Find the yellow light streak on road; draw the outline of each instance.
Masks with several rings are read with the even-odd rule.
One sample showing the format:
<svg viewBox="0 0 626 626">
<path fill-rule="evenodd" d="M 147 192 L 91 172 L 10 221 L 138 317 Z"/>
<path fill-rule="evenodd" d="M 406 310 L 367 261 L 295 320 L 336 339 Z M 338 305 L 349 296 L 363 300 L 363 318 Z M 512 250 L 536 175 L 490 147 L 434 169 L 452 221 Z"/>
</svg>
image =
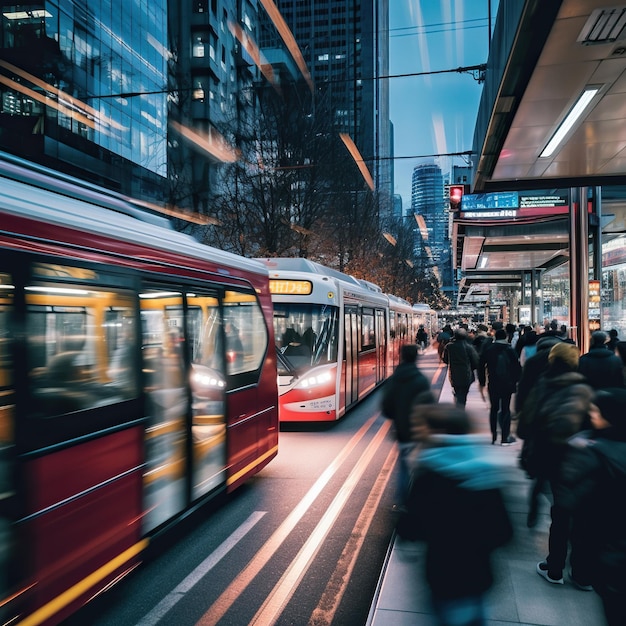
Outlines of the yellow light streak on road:
<svg viewBox="0 0 626 626">
<path fill-rule="evenodd" d="M 284 608 L 294 593 L 306 572 L 309 568 L 340 513 L 368 467 L 373 457 L 384 440 L 392 424 L 392 420 L 386 420 L 378 431 L 353 469 L 324 515 L 297 555 L 252 620 L 250 625 L 264 626 L 275 623 Z"/>
<path fill-rule="evenodd" d="M 228 586 L 215 602 L 197 623 L 197 626 L 213 626 L 218 623 L 246 588 L 269 561 L 305 514 L 333 476 L 348 457 L 378 417 L 378 413 L 369 419 L 357 432 L 315 482 L 309 491 L 255 555 L 246 567 Z"/>
</svg>

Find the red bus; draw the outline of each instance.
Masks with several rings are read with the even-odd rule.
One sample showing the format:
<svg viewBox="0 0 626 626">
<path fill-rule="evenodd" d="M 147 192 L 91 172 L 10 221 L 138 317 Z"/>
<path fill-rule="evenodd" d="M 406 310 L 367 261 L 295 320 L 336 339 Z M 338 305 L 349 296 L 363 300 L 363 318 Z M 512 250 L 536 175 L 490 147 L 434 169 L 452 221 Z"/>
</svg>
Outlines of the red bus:
<svg viewBox="0 0 626 626">
<path fill-rule="evenodd" d="M 55 624 L 138 565 L 150 541 L 216 495 L 232 490 L 267 464 L 278 452 L 277 370 L 267 269 L 261 263 L 207 247 L 170 228 L 166 220 L 141 210 L 120 196 L 0 153 L 0 614 L 3 623 Z"/>
</svg>

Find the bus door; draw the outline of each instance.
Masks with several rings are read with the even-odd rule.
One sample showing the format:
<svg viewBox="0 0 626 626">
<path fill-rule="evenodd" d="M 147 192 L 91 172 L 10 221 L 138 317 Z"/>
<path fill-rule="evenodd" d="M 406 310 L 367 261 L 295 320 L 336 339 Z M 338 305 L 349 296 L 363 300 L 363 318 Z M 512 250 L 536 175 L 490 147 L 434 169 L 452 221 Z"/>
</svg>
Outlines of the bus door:
<svg viewBox="0 0 626 626">
<path fill-rule="evenodd" d="M 141 295 L 142 365 L 144 380 L 148 423 L 146 429 L 146 469 L 144 475 L 144 508 L 147 513 L 144 519 L 144 532 L 152 530 L 184 509 L 187 504 L 187 491 L 185 462 L 187 439 L 188 392 L 185 359 L 185 339 L 182 315 L 183 307 L 183 294 L 170 285 L 156 286 L 144 289 Z"/>
<path fill-rule="evenodd" d="M 381 309 L 376 309 L 376 339 L 377 361 L 377 368 L 376 383 L 378 384 L 386 379 L 387 344 L 386 340 L 387 336 L 386 328 L 385 311 Z"/>
<path fill-rule="evenodd" d="M 358 400 L 358 361 L 357 357 L 358 347 L 358 321 L 357 308 L 354 306 L 347 306 L 344 313 L 345 335 L 345 342 L 344 340 L 345 351 L 344 355 L 345 363 L 344 373 L 345 379 L 345 403 L 346 409 Z"/>
</svg>

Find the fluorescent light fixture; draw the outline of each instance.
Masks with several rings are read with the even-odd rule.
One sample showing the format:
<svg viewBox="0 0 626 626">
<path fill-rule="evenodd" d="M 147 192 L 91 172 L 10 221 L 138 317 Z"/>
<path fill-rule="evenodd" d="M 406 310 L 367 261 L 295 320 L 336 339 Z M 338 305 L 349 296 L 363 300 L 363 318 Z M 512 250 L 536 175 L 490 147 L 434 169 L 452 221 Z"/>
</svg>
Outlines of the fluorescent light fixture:
<svg viewBox="0 0 626 626">
<path fill-rule="evenodd" d="M 182 294 L 179 292 L 175 292 L 164 291 L 160 292 L 156 292 L 140 293 L 139 295 L 140 299 L 152 299 L 181 296 Z"/>
<path fill-rule="evenodd" d="M 488 262 L 488 256 L 484 255 L 483 255 L 481 259 L 479 267 L 482 269 L 483 268 L 485 268 Z"/>
<path fill-rule="evenodd" d="M 26 286 L 25 291 L 35 292 L 42 293 L 50 294 L 67 295 L 73 296 L 82 295 L 93 295 L 93 292 L 81 289 L 67 288 L 46 287 L 32 286 Z"/>
<path fill-rule="evenodd" d="M 556 150 L 565 137 L 579 119 L 592 100 L 600 90 L 601 86 L 595 86 L 586 88 L 568 114 L 558 128 L 540 155 L 540 158 L 546 157 L 550 157 Z"/>
</svg>

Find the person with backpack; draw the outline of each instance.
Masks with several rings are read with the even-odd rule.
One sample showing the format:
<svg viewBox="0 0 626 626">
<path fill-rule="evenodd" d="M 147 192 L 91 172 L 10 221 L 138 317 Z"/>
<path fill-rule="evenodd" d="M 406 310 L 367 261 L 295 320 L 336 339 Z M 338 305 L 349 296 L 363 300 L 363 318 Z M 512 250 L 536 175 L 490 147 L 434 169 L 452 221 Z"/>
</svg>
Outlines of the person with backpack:
<svg viewBox="0 0 626 626">
<path fill-rule="evenodd" d="M 416 342 L 419 348 L 420 353 L 423 353 L 429 345 L 429 341 L 428 334 L 425 329 L 423 325 L 420 325 L 416 336 Z"/>
<path fill-rule="evenodd" d="M 443 355 L 446 345 L 452 340 L 453 334 L 451 326 L 448 324 L 446 324 L 437 336 L 438 350 L 438 354 L 441 361 L 443 361 Z"/>
<path fill-rule="evenodd" d="M 531 455 L 527 460 L 538 480 L 547 481 L 552 493 L 551 519 L 547 558 L 536 566 L 536 572 L 550 584 L 563 584 L 563 571 L 565 567 L 572 529 L 572 515 L 560 498 L 560 488 L 561 466 L 568 448 L 569 439 L 587 427 L 594 397 L 594 391 L 583 375 L 578 372 L 579 350 L 577 346 L 560 340 L 550 350 L 548 356 L 548 368 L 535 385 L 524 403 L 522 412 L 519 416 L 517 432 L 520 437 L 531 442 Z M 580 542 L 572 543 L 570 563 L 575 571 L 580 560 L 576 553 L 581 546 Z M 574 580 L 584 580 L 586 573 L 574 571 Z"/>
<path fill-rule="evenodd" d="M 481 394 L 484 394 L 484 388 L 487 382 L 490 405 L 490 427 L 492 435 L 492 444 L 496 444 L 499 422 L 501 437 L 501 445 L 506 446 L 511 445 L 517 441 L 510 433 L 511 417 L 510 402 L 521 374 L 521 367 L 516 354 L 508 341 L 506 330 L 498 329 L 495 334 L 495 340 L 481 352 L 477 373 Z"/>
</svg>

